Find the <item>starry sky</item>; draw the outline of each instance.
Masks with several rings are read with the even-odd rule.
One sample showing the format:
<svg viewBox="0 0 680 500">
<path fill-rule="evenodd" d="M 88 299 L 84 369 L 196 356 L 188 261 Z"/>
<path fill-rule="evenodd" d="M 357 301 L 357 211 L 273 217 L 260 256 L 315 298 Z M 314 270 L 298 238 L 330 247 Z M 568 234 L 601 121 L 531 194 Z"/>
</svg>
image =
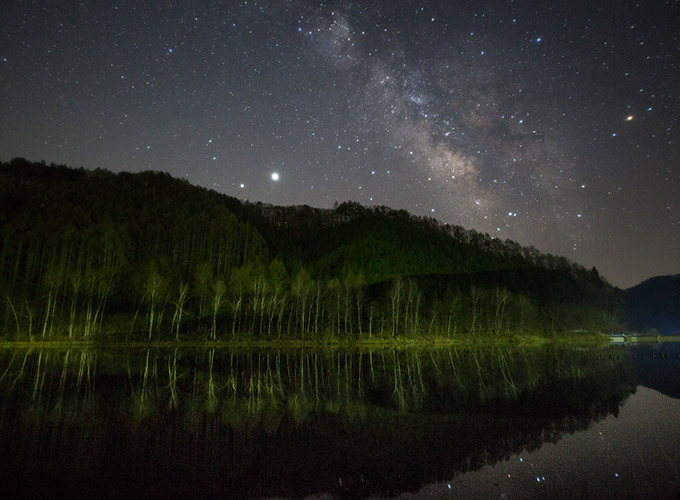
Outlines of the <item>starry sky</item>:
<svg viewBox="0 0 680 500">
<path fill-rule="evenodd" d="M 160 170 L 244 200 L 326 207 L 349 199 L 365 205 L 384 205 L 471 228 L 595 267 L 613 284 L 625 288 L 654 275 L 680 273 L 680 1 L 621 2 L 343 1 L 334 2 L 289 1 L 16 1 L 2 8 L 0 32 L 0 161 L 15 157 L 116 171 Z"/>
</svg>

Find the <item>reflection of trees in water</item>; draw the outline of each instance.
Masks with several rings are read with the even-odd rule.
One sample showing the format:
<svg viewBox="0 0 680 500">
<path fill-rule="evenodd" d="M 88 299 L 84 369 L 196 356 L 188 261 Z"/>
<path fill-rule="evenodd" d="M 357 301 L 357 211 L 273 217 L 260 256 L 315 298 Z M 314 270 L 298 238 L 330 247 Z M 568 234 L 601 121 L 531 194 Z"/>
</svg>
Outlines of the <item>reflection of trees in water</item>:
<svg viewBox="0 0 680 500">
<path fill-rule="evenodd" d="M 372 352 L 320 351 L 269 351 L 255 352 L 152 350 L 108 352 L 76 351 L 4 352 L 7 368 L 0 373 L 4 451 L 81 471 L 81 480 L 89 473 L 93 482 L 103 464 L 132 481 L 141 473 L 167 472 L 169 477 L 211 478 L 212 486 L 255 495 L 302 494 L 331 490 L 339 494 L 395 493 L 509 457 L 513 453 L 558 440 L 565 433 L 587 428 L 593 421 L 616 412 L 633 388 L 632 373 L 625 360 L 604 359 L 595 352 L 554 347 L 518 350 L 498 346 L 492 349 L 392 350 Z M 288 484 L 281 477 L 297 478 Z M 308 490 L 296 489 L 306 483 Z"/>
<path fill-rule="evenodd" d="M 0 362 L 0 408 L 0 462 L 9 466 L 8 474 L 15 480 L 13 475 L 19 474 L 13 467 L 21 469 L 26 466 L 22 459 L 38 462 L 59 459 L 59 450 L 68 446 L 84 461 L 92 461 L 95 457 L 97 447 L 102 437 L 96 432 L 95 417 L 98 409 L 95 393 L 95 371 L 97 363 L 97 353 L 92 351 L 71 351 L 61 352 L 45 350 L 36 352 L 26 351 L 16 351 L 4 352 Z"/>
</svg>

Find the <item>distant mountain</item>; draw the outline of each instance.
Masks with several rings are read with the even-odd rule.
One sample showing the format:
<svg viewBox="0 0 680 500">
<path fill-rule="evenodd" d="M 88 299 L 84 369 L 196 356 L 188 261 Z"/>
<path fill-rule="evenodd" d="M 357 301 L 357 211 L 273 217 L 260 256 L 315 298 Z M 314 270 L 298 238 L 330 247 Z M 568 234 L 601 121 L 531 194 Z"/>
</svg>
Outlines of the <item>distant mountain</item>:
<svg viewBox="0 0 680 500">
<path fill-rule="evenodd" d="M 662 334 L 670 334 L 680 332 L 680 274 L 670 276 L 664 276 L 654 277 L 624 291 L 624 296 L 628 312 L 628 323 L 631 328 L 640 331 L 655 329 Z"/>
</svg>

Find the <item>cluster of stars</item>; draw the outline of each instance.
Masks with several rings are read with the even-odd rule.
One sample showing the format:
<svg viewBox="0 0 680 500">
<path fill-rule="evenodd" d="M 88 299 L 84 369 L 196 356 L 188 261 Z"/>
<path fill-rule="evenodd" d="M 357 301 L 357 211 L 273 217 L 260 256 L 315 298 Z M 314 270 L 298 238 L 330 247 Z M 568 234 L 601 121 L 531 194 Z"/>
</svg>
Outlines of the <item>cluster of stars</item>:
<svg viewBox="0 0 680 500">
<path fill-rule="evenodd" d="M 411 1 L 375 4 L 335 1 L 327 4 L 271 3 L 251 0 L 220 5 L 172 3 L 153 13 L 135 2 L 96 9 L 91 5 L 42 2 L 14 7 L 0 30 L 0 114 L 6 126 L 0 133 L 0 151 L 7 155 L 115 170 L 163 170 L 241 198 L 280 204 L 306 204 L 325 207 L 344 200 L 387 205 L 498 235 L 556 254 L 568 253 L 585 265 L 596 265 L 617 284 L 630 284 L 654 271 L 642 268 L 631 274 L 630 258 L 613 258 L 612 249 L 648 244 L 653 235 L 677 242 L 678 209 L 671 202 L 680 187 L 677 172 L 678 46 L 672 6 L 618 6 L 615 22 L 598 7 L 579 12 L 566 8 L 525 9 L 510 4 L 488 11 L 482 5 Z M 625 199 L 619 192 L 635 192 L 645 200 Z M 672 256 L 645 260 L 668 266 Z M 577 223 L 588 215 L 594 227 Z M 595 232 L 609 244 L 596 243 Z"/>
</svg>

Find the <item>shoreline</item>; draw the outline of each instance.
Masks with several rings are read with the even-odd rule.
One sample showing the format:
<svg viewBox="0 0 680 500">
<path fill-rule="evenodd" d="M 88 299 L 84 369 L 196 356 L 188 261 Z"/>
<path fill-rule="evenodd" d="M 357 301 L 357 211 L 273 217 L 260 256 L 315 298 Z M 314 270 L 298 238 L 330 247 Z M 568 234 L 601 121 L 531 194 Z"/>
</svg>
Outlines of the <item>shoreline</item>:
<svg viewBox="0 0 680 500">
<path fill-rule="evenodd" d="M 137 349 L 141 348 L 224 349 L 323 349 L 340 350 L 344 349 L 369 350 L 428 348 L 459 347 L 501 347 L 532 346 L 552 344 L 584 344 L 607 345 L 615 342 L 606 335 L 595 333 L 546 337 L 533 335 L 493 336 L 475 336 L 461 335 L 457 337 L 430 337 L 416 338 L 402 337 L 384 338 L 307 340 L 299 339 L 269 339 L 181 340 L 148 341 L 140 340 L 128 341 L 84 340 L 32 340 L 0 341 L 0 349 L 38 348 L 43 349 Z"/>
</svg>

